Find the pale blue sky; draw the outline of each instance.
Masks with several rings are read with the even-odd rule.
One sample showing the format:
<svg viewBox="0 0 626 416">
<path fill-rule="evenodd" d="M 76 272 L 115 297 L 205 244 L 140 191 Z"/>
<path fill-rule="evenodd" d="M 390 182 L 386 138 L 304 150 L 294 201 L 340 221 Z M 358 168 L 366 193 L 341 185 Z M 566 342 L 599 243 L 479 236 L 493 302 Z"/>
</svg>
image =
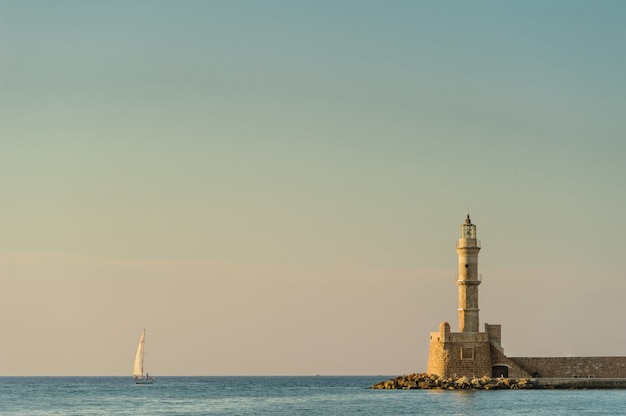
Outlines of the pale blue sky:
<svg viewBox="0 0 626 416">
<path fill-rule="evenodd" d="M 426 370 L 429 334 L 445 319 L 456 327 L 455 242 L 460 224 L 469 208 L 481 238 L 481 322 L 502 323 L 505 350 L 511 355 L 626 355 L 626 335 L 620 330 L 626 308 L 620 295 L 626 288 L 622 260 L 626 244 L 624 177 L 626 173 L 626 54 L 625 3 L 617 1 L 390 1 L 0 1 L 0 283 L 0 324 L 3 329 L 0 374 L 127 374 L 141 328 L 147 327 L 152 372 L 163 374 L 392 374 Z M 598 332 L 605 336 L 605 344 L 596 344 Z M 28 350 L 46 344 L 46 353 Z"/>
</svg>

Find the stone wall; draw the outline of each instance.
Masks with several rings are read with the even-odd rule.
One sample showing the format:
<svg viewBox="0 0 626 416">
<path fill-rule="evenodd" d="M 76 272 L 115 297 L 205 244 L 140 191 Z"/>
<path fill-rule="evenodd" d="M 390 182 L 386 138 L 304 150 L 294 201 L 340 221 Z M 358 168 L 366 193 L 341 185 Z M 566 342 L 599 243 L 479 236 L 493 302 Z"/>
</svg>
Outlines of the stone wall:
<svg viewBox="0 0 626 416">
<path fill-rule="evenodd" d="M 446 351 L 450 358 L 445 369 L 444 375 L 458 377 L 462 376 L 471 377 L 491 376 L 491 356 L 490 347 L 488 342 L 448 342 L 446 345 Z"/>
<path fill-rule="evenodd" d="M 494 342 L 500 345 L 502 344 L 501 328 L 501 324 L 489 324 L 485 323 L 485 331 L 488 335 L 489 340 Z"/>
<path fill-rule="evenodd" d="M 453 376 L 458 377 L 462 376 L 473 377 L 491 376 L 491 355 L 489 339 L 487 333 L 456 333 L 450 332 L 449 323 L 445 322 L 440 325 L 440 331 L 431 333 L 431 337 L 428 367 L 428 373 L 443 376 Z"/>
<path fill-rule="evenodd" d="M 526 370 L 522 368 L 515 362 L 509 358 L 504 354 L 504 351 L 500 345 L 492 341 L 491 345 L 492 377 L 498 377 L 502 374 L 498 374 L 497 371 L 493 370 L 493 366 L 506 366 L 508 369 L 506 377 L 519 378 L 525 378 L 531 376 Z"/>
<path fill-rule="evenodd" d="M 464 333 L 451 331 L 448 322 L 443 322 L 440 326 L 440 331 L 431 333 L 429 358 L 428 363 L 428 373 L 448 377 L 481 377 L 485 376 L 496 377 L 500 376 L 516 378 L 532 377 L 543 378 L 626 378 L 626 357 L 507 357 L 500 343 L 501 339 L 501 325 L 485 325 L 485 332 Z"/>
<path fill-rule="evenodd" d="M 435 341 L 431 342 L 428 369 L 428 373 L 442 376 L 459 377 L 463 376 L 470 377 L 474 377 L 491 376 L 491 356 L 490 347 L 487 342 L 477 343 L 464 343 L 448 342 L 444 343 Z"/>
<path fill-rule="evenodd" d="M 509 359 L 524 369 L 533 377 L 552 378 L 572 378 L 576 377 L 585 378 L 626 378 L 626 357 L 620 357 L 509 357 Z"/>
</svg>

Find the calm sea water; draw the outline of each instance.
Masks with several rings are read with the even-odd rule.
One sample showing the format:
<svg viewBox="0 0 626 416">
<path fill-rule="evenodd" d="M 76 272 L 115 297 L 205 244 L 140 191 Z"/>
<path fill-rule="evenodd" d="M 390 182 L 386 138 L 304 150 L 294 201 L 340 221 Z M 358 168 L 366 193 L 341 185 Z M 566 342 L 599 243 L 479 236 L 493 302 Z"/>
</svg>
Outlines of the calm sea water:
<svg viewBox="0 0 626 416">
<path fill-rule="evenodd" d="M 612 415 L 626 415 L 626 390 L 447 391 L 403 390 L 392 391 L 370 390 L 366 387 L 389 377 L 319 377 L 161 377 L 155 385 L 135 386 L 129 377 L 0 377 L 0 415 L 268 415 L 480 415 Z"/>
</svg>

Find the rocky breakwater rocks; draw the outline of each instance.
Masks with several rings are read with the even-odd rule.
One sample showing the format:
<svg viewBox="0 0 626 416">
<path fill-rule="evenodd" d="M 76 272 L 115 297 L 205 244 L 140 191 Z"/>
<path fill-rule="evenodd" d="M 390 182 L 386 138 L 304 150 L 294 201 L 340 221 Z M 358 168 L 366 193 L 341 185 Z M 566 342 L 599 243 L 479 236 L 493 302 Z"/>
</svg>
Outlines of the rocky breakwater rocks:
<svg viewBox="0 0 626 416">
<path fill-rule="evenodd" d="M 513 389 L 527 389 L 540 388 L 535 380 L 523 378 L 518 379 L 508 378 L 491 378 L 487 377 L 475 378 L 462 377 L 458 378 L 448 377 L 442 377 L 430 374 L 415 374 L 404 375 L 374 384 L 369 388 L 374 389 L 425 389 L 448 390 L 465 390 L 469 389 L 480 390 Z"/>
</svg>

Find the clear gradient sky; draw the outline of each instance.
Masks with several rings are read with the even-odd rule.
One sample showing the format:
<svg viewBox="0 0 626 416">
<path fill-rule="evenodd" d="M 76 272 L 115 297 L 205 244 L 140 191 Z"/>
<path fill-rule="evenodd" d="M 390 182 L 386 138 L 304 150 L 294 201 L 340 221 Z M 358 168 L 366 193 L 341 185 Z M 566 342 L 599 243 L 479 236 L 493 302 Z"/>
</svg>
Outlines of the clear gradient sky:
<svg viewBox="0 0 626 416">
<path fill-rule="evenodd" d="M 126 1 L 0 1 L 0 375 L 128 375 L 141 329 L 147 328 L 147 368 L 156 375 L 399 374 L 426 370 L 429 336 L 445 320 L 457 328 L 456 238 L 469 209 L 483 247 L 479 257 L 481 322 L 502 323 L 504 348 L 509 356 L 626 355 L 626 268 L 626 3 L 621 1 Z"/>
</svg>

